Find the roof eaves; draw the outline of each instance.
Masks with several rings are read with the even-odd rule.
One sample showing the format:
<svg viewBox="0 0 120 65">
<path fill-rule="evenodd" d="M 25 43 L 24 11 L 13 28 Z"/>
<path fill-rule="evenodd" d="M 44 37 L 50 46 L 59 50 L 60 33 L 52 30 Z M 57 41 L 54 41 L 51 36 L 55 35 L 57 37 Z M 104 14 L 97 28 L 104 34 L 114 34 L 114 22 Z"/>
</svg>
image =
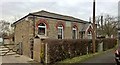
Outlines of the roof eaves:
<svg viewBox="0 0 120 65">
<path fill-rule="evenodd" d="M 14 22 L 11 26 L 14 27 L 15 25 L 16 24 L 20 22 L 20 21 L 24 19 L 30 15 L 30 12 L 29 14 L 25 16 Z"/>
<path fill-rule="evenodd" d="M 71 20 L 59 18 L 55 17 L 45 16 L 41 15 L 37 15 L 30 13 L 30 15 L 40 17 L 51 18 L 52 19 L 63 20 L 73 22 L 83 23 L 87 23 L 87 21 L 83 22 L 83 20 L 79 21 Z"/>
<path fill-rule="evenodd" d="M 87 21 L 81 20 L 81 19 L 70 16 L 60 14 L 51 12 L 46 11 L 42 10 L 40 11 L 31 13 L 31 14 L 36 15 L 38 13 L 42 13 L 43 12 L 55 15 L 62 16 L 63 18 L 61 19 L 67 18 L 65 17 L 69 17 L 71 19 L 74 19 L 70 21 L 81 23 L 87 23 Z M 58 18 L 56 17 L 51 17 L 54 18 Z M 69 20 L 70 19 L 65 19 L 65 20 Z M 48 15 L 47 17 L 49 17 Z"/>
<path fill-rule="evenodd" d="M 50 18 L 59 20 L 63 20 L 73 22 L 84 23 L 85 24 L 89 22 L 76 18 L 75 18 L 71 16 L 69 16 L 58 14 L 45 11 L 39 11 L 34 13 L 30 13 L 27 15 L 18 20 L 11 25 L 13 27 L 14 26 L 22 20 L 30 15 L 40 17 Z M 69 17 L 73 19 L 75 20 L 71 20 L 62 18 L 53 17 L 49 16 L 37 15 L 36 14 L 36 13 L 40 13 L 39 12 L 46 12 L 52 14 L 59 15 L 65 17 Z"/>
</svg>

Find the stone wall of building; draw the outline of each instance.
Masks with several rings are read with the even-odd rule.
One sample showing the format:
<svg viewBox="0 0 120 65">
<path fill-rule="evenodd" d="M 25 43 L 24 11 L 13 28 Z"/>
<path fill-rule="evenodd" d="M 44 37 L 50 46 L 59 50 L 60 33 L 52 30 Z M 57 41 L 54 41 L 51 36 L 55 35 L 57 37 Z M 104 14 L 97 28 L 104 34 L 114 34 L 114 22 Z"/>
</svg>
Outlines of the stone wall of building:
<svg viewBox="0 0 120 65">
<path fill-rule="evenodd" d="M 67 39 L 72 39 L 72 30 L 71 26 L 72 28 L 71 22 L 65 21 L 66 23 L 64 31 L 64 38 Z M 70 31 L 71 31 L 71 32 L 70 33 Z"/>
<path fill-rule="evenodd" d="M 39 19 L 45 19 L 47 24 L 48 24 L 47 32 L 47 36 L 50 38 L 54 39 L 58 39 L 57 35 L 58 36 L 57 32 L 58 33 L 56 26 L 58 22 L 62 22 L 64 25 L 65 26 L 64 29 L 63 34 L 64 34 L 63 38 L 64 36 L 64 39 L 72 39 L 72 26 L 73 22 L 60 20 L 53 19 L 43 18 L 38 17 L 37 19 L 36 17 L 36 19 L 35 23 L 36 21 L 35 25 L 41 20 Z M 75 23 L 77 24 L 78 31 L 77 29 L 77 39 L 81 38 L 80 37 L 79 30 L 80 32 L 80 26 L 83 24 L 79 23 Z M 38 32 L 38 28 L 35 26 L 36 27 L 35 29 L 35 33 L 37 36 Z"/>
<path fill-rule="evenodd" d="M 34 37 L 33 36 L 32 22 L 29 20 L 24 20 L 26 19 L 20 21 L 23 21 L 18 23 L 17 24 L 15 27 L 15 43 L 17 44 L 21 42 L 22 42 L 22 50 L 23 52 L 22 51 L 23 55 L 25 55 L 29 57 L 31 56 L 30 53 L 30 38 Z"/>
<path fill-rule="evenodd" d="M 23 55 L 30 57 L 31 57 L 31 53 L 30 46 L 31 48 L 30 43 L 31 45 L 30 39 L 32 38 L 33 40 L 36 35 L 38 35 L 38 29 L 36 25 L 40 20 L 41 19 L 45 19 L 48 27 L 46 33 L 47 31 L 47 35 L 45 36 L 47 36 L 51 39 L 58 39 L 58 31 L 56 27 L 56 24 L 57 26 L 58 22 L 62 22 L 64 25 L 64 33 L 63 31 L 64 35 L 64 39 L 72 39 L 72 28 L 73 22 L 66 21 L 53 19 L 46 18 L 36 17 L 34 21 L 32 17 L 30 18 L 21 20 L 21 22 L 18 22 L 15 27 L 15 43 L 23 42 L 22 43 L 22 47 Z M 80 32 L 80 26 L 83 24 L 81 23 L 76 23 L 78 29 L 77 32 L 77 39 L 81 38 L 80 37 L 79 30 Z M 35 31 L 34 30 L 35 28 Z M 34 34 L 35 32 L 35 35 Z"/>
<path fill-rule="evenodd" d="M 37 39 L 34 39 L 34 44 L 33 55 L 33 59 L 38 62 L 42 61 L 41 60 L 40 56 L 43 55 L 39 53 L 43 53 L 40 51 L 42 50 L 41 47 L 42 44 L 40 39 L 39 38 L 35 38 Z"/>
<path fill-rule="evenodd" d="M 47 34 L 49 38 L 56 39 L 57 39 L 57 32 L 56 25 L 57 21 L 54 19 L 49 19 L 48 21 L 47 19 L 49 26 L 47 33 L 49 34 Z"/>
<path fill-rule="evenodd" d="M 83 24 L 84 23 L 78 23 L 78 35 L 77 35 L 79 40 L 80 38 L 81 40 L 81 36 L 80 31 L 82 30 L 80 30 Z"/>
</svg>

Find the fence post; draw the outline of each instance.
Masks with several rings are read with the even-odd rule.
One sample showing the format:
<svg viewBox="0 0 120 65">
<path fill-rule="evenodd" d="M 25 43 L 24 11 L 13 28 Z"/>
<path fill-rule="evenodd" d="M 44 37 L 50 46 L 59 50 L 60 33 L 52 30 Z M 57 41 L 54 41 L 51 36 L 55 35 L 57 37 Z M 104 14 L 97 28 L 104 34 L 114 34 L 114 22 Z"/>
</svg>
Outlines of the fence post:
<svg viewBox="0 0 120 65">
<path fill-rule="evenodd" d="M 98 45 L 98 52 L 103 51 L 103 42 L 100 42 Z"/>
<path fill-rule="evenodd" d="M 88 45 L 86 48 L 87 48 L 87 55 L 89 53 L 88 49 Z"/>
<path fill-rule="evenodd" d="M 48 63 L 48 59 L 47 52 L 48 51 L 47 47 L 47 43 L 45 43 L 45 63 Z"/>
</svg>

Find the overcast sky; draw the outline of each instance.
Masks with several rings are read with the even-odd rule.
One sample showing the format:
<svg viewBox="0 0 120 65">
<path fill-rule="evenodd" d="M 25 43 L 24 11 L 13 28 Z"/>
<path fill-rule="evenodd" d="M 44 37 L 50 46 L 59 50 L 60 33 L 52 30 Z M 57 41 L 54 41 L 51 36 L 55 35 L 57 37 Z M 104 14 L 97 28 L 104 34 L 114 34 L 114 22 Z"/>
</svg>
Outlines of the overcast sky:
<svg viewBox="0 0 120 65">
<path fill-rule="evenodd" d="M 26 15 L 32 12 L 36 12 L 42 10 L 44 10 L 60 14 L 71 16 L 84 20 L 88 21 L 90 19 L 88 18 L 92 16 L 92 1 L 94 0 L 18 0 L 20 1 L 14 0 L 1 0 L 0 5 L 0 20 L 4 20 L 8 21 L 12 23 L 16 20 L 17 20 Z M 109 14 L 115 16 L 117 16 L 118 12 L 118 1 L 120 0 L 96 0 L 96 16 L 99 15 L 103 14 L 104 13 Z"/>
</svg>

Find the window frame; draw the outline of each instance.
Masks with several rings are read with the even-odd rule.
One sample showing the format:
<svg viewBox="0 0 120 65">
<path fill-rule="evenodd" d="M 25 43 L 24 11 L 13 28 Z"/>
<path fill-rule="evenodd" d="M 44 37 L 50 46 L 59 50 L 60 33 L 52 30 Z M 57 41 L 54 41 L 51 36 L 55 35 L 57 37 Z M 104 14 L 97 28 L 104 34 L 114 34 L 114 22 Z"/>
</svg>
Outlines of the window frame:
<svg viewBox="0 0 120 65">
<path fill-rule="evenodd" d="M 87 35 L 92 35 L 92 32 L 90 31 L 88 31 Z"/>
<path fill-rule="evenodd" d="M 58 28 L 58 36 L 59 34 L 59 29 L 62 29 L 62 33 L 60 32 L 62 34 L 62 38 L 60 39 L 64 39 L 64 34 L 63 25 L 60 25 L 56 28 Z M 59 39 L 59 38 L 58 37 L 58 39 Z"/>
<path fill-rule="evenodd" d="M 77 29 L 78 28 L 74 27 L 72 28 L 72 39 L 77 39 Z M 75 36 L 73 36 L 74 35 L 73 31 L 75 31 Z"/>
<path fill-rule="evenodd" d="M 45 28 L 45 31 L 44 36 L 48 35 L 47 34 L 46 30 L 47 32 L 46 24 L 44 23 L 40 23 L 38 26 L 38 35 L 40 35 L 39 32 L 39 28 Z M 41 24 L 44 24 L 44 26 L 39 25 Z"/>
</svg>

